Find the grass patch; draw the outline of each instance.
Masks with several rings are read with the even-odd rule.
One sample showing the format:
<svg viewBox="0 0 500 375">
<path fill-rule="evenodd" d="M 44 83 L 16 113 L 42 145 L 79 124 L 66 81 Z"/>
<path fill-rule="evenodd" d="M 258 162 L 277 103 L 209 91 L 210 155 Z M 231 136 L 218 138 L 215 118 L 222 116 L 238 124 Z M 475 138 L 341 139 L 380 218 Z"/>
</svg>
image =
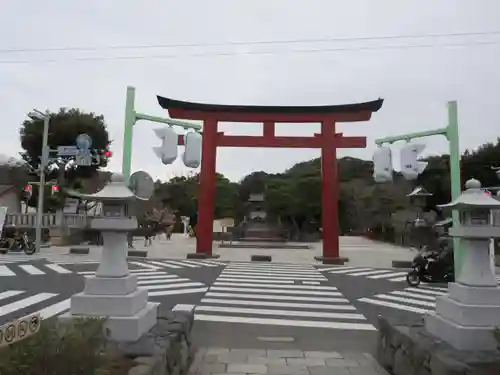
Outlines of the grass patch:
<svg viewBox="0 0 500 375">
<path fill-rule="evenodd" d="M 125 374 L 134 365 L 132 360 L 115 355 L 108 349 L 106 334 L 104 327 L 105 320 L 92 318 L 76 319 L 67 323 L 61 323 L 57 318 L 42 320 L 39 332 L 28 338 L 0 349 L 0 375 L 118 375 Z"/>
</svg>

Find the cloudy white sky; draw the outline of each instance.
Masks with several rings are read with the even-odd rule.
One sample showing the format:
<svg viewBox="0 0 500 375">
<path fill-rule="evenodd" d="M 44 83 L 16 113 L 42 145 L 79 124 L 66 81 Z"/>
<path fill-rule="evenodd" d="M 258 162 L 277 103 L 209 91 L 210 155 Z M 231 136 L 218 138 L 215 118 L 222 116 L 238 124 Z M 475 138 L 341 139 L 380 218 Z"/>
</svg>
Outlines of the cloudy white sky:
<svg viewBox="0 0 500 375">
<path fill-rule="evenodd" d="M 127 84 L 137 87 L 137 110 L 152 115 L 168 116 L 156 103 L 156 94 L 184 100 L 228 104 L 300 105 L 339 104 L 385 98 L 384 106 L 370 122 L 341 124 L 339 130 L 349 135 L 367 135 L 369 147 L 363 150 L 344 150 L 339 154 L 371 159 L 374 138 L 441 127 L 446 124 L 446 101 L 458 100 L 462 150 L 500 137 L 500 0 L 354 0 L 344 1 L 318 0 L 199 0 L 195 1 L 151 0 L 23 1 L 1 0 L 0 7 L 0 99 L 2 113 L 0 147 L 3 154 L 15 155 L 20 151 L 18 129 L 30 108 L 56 110 L 60 107 L 77 107 L 105 115 L 113 143 L 114 156 L 110 168 L 118 172 L 121 168 L 125 92 Z M 318 150 L 254 149 L 219 149 L 217 170 L 235 181 L 253 171 L 279 172 L 298 162 L 319 156 Z M 139 121 L 134 134 L 133 170 L 144 170 L 162 179 L 188 172 L 178 163 L 164 167 L 150 149 L 159 143 L 152 130 L 158 125 Z M 307 135 L 319 130 L 319 125 L 282 124 L 277 127 L 277 134 Z M 230 134 L 258 135 L 259 127 L 255 124 L 221 124 L 220 129 Z M 444 153 L 448 147 L 443 137 L 425 138 L 428 153 Z M 145 48 L 113 49 L 109 46 L 162 46 Z M 12 52 L 11 49 L 40 49 L 40 52 Z M 277 42 L 259 44 L 255 41 Z"/>
</svg>

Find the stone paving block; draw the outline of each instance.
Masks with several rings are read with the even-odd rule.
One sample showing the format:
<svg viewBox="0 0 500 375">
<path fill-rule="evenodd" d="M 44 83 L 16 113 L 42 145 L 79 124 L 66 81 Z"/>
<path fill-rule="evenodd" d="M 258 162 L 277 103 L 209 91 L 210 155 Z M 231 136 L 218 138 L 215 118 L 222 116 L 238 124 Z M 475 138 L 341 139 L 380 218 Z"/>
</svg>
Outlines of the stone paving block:
<svg viewBox="0 0 500 375">
<path fill-rule="evenodd" d="M 209 347 L 208 349 L 207 347 L 206 354 L 208 355 L 213 354 L 217 355 L 227 353 L 229 353 L 230 349 L 229 348 L 215 347 Z"/>
<path fill-rule="evenodd" d="M 299 350 L 280 350 L 268 349 L 266 354 L 270 357 L 287 358 L 303 358 L 305 353 Z"/>
<path fill-rule="evenodd" d="M 227 363 L 219 360 L 219 354 L 206 354 L 203 358 L 201 362 L 204 363 L 216 363 L 220 362 Z M 224 354 L 228 354 L 230 353 L 226 353 Z M 221 355 L 223 355 L 222 353 Z"/>
<path fill-rule="evenodd" d="M 270 364 L 277 365 L 286 365 L 286 359 L 284 358 L 275 357 L 255 356 L 249 356 L 247 360 L 248 363 L 257 364 L 272 365 Z"/>
<path fill-rule="evenodd" d="M 268 365 L 267 368 L 267 373 L 271 375 L 310 375 L 310 373 L 307 367 L 305 366 L 293 366 L 285 365 L 287 366 L 279 365 Z"/>
<path fill-rule="evenodd" d="M 232 351 L 228 353 L 224 353 L 217 356 L 217 361 L 223 363 L 235 363 L 237 364 L 246 363 L 248 358 L 248 355 L 244 353 L 240 352 L 232 352 Z"/>
<path fill-rule="evenodd" d="M 249 356 L 266 356 L 267 354 L 265 349 L 233 349 L 233 348 L 229 350 L 232 353 L 238 353 L 243 354 Z"/>
<path fill-rule="evenodd" d="M 230 363 L 232 364 L 228 364 L 227 371 L 229 373 L 239 373 L 239 374 L 243 373 L 247 374 L 251 373 L 256 374 L 266 374 L 267 372 L 267 366 L 265 365 L 256 364 L 240 363 L 238 364 L 234 363 Z"/>
<path fill-rule="evenodd" d="M 343 358 L 341 354 L 337 352 L 333 352 L 315 351 L 305 351 L 304 353 L 306 358 L 321 358 L 325 359 L 330 358 L 342 359 Z"/>
<path fill-rule="evenodd" d="M 326 359 L 326 365 L 332 367 L 361 367 L 359 363 L 356 360 L 352 359 Z"/>
<path fill-rule="evenodd" d="M 287 358 L 286 360 L 288 365 L 295 366 L 324 366 L 326 365 L 325 360 L 326 359 L 318 358 Z"/>
<path fill-rule="evenodd" d="M 312 366 L 314 367 L 309 367 L 310 374 L 313 375 L 352 375 L 348 368 L 342 368 L 340 367 L 336 368 L 321 366 Z M 376 373 L 372 375 L 378 375 Z"/>
</svg>

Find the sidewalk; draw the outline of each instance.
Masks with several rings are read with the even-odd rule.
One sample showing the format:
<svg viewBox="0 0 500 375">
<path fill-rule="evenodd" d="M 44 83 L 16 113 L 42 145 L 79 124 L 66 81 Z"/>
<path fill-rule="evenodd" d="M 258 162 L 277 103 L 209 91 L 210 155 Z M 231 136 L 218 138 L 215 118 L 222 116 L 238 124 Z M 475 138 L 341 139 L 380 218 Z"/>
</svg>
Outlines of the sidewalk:
<svg viewBox="0 0 500 375">
<path fill-rule="evenodd" d="M 200 348 L 188 374 L 189 375 L 202 375 L 233 374 L 237 375 L 248 374 L 287 375 L 389 375 L 378 363 L 370 353 L 340 352 L 303 351 L 295 350 L 260 349 L 239 349 L 207 347 L 209 348 Z"/>
<path fill-rule="evenodd" d="M 378 268 L 392 268 L 392 260 L 412 260 L 415 254 L 408 249 L 380 242 L 373 241 L 360 237 L 340 237 L 340 255 L 349 258 L 348 266 L 358 266 Z M 256 249 L 226 248 L 218 248 L 219 243 L 214 241 L 213 253 L 220 255 L 219 261 L 234 261 L 245 262 L 250 261 L 251 255 L 271 255 L 273 263 L 322 264 L 314 259 L 314 257 L 322 255 L 322 242 L 310 243 L 310 249 L 268 249 L 264 248 Z M 196 252 L 196 240 L 176 233 L 169 242 L 164 237 L 153 239 L 152 246 L 144 247 L 144 240 L 140 239 L 135 240 L 134 245 L 137 250 L 146 250 L 148 259 L 186 259 L 186 254 Z M 70 262 L 99 261 L 101 254 L 101 247 L 91 245 L 89 255 L 75 255 L 69 253 L 69 247 L 58 247 L 54 246 L 50 248 L 42 248 L 40 253 L 29 257 L 29 259 L 43 258 L 51 261 Z M 14 259 L 17 254 L 9 254 L 4 256 L 0 256 L 0 260 Z"/>
</svg>

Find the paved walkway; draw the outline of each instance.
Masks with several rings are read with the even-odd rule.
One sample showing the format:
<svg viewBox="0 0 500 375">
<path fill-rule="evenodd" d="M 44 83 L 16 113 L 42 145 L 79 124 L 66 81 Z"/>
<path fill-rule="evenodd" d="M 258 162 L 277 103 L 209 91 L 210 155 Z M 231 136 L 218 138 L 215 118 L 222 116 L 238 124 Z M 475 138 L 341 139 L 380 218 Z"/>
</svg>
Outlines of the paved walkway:
<svg viewBox="0 0 500 375">
<path fill-rule="evenodd" d="M 350 258 L 349 266 L 360 266 L 380 268 L 392 268 L 392 260 L 411 260 L 416 255 L 407 249 L 385 243 L 373 241 L 360 237 L 340 237 L 340 255 Z M 311 248 L 306 250 L 300 249 L 270 249 L 262 248 L 258 249 L 218 248 L 219 243 L 214 242 L 213 253 L 220 255 L 219 261 L 249 261 L 251 255 L 258 254 L 272 255 L 272 261 L 278 263 L 309 264 L 319 264 L 313 257 L 322 255 L 322 242 L 310 243 Z M 134 242 L 137 250 L 147 250 L 148 258 L 169 259 L 186 259 L 186 254 L 196 252 L 196 244 L 195 239 L 178 234 L 173 236 L 169 242 L 163 237 L 154 239 L 152 246 L 144 247 L 144 241 L 139 239 Z M 22 254 L 10 254 L 0 257 L 0 262 L 4 261 L 43 258 L 51 261 L 70 262 L 99 261 L 101 254 L 101 247 L 91 246 L 89 255 L 69 255 L 69 247 L 53 247 L 49 248 L 42 248 L 40 253 L 29 257 Z"/>
<path fill-rule="evenodd" d="M 209 347 L 207 348 L 200 348 L 188 375 L 211 375 L 222 374 L 227 375 L 232 374 L 236 375 L 249 374 L 289 375 L 389 375 L 378 363 L 370 353 L 341 352 L 303 351 L 297 350 L 261 349 L 236 349 Z"/>
</svg>

